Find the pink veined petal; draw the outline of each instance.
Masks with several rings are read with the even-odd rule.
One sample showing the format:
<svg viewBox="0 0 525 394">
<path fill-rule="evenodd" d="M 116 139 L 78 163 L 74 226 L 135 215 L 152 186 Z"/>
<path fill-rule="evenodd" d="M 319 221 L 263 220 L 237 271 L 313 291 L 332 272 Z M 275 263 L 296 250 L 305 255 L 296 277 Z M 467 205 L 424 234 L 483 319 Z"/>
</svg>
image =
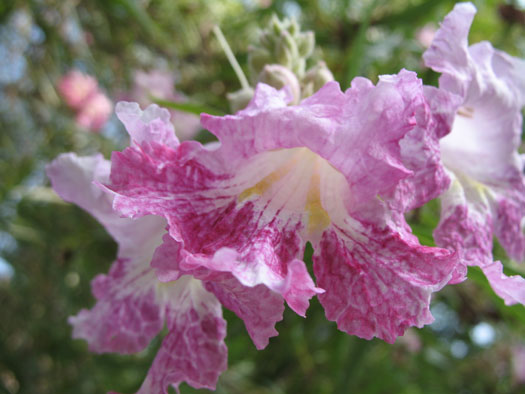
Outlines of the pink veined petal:
<svg viewBox="0 0 525 394">
<path fill-rule="evenodd" d="M 429 309 L 431 293 L 439 290 L 449 281 L 457 259 L 445 250 L 427 247 L 402 239 L 399 234 L 389 228 L 384 229 L 369 227 L 370 234 L 362 234 L 354 239 L 345 231 L 334 229 L 325 232 L 318 248 L 314 254 L 314 271 L 319 285 L 327 291 L 318 297 L 324 308 L 328 319 L 337 322 L 339 330 L 367 339 L 378 337 L 392 344 L 409 327 L 414 326 L 421 327 L 434 321 Z"/>
<path fill-rule="evenodd" d="M 214 294 L 223 306 L 234 312 L 237 316 L 243 320 L 249 335 L 257 349 L 262 350 L 269 344 L 269 338 L 279 335 L 275 328 L 275 324 L 283 319 L 284 305 L 283 299 L 277 294 L 273 292 L 263 285 L 259 285 L 252 287 L 247 287 L 240 284 L 238 280 L 228 274 L 221 274 L 212 280 L 204 281 L 206 289 Z"/>
<path fill-rule="evenodd" d="M 271 291 L 264 285 L 245 286 L 229 272 L 219 272 L 205 268 L 199 264 L 186 264 L 185 269 L 181 269 L 181 263 L 188 254 L 181 250 L 181 244 L 166 234 L 163 243 L 156 251 L 151 265 L 156 269 L 160 280 L 169 281 L 177 279 L 184 274 L 190 274 L 194 277 L 202 280 L 207 290 L 214 294 L 218 298 L 222 305 L 231 310 L 244 321 L 246 328 L 256 347 L 262 349 L 267 346 L 270 337 L 278 335 L 274 325 L 283 318 L 284 306 L 282 297 Z"/>
<path fill-rule="evenodd" d="M 524 232 L 525 204 L 525 186 L 500 194 L 496 198 L 496 211 L 494 221 L 494 233 L 498 238 L 499 241 L 510 257 L 519 261 L 525 261 L 525 236 Z"/>
<path fill-rule="evenodd" d="M 113 265 L 108 275 L 99 275 L 92 282 L 93 293 L 99 302 L 90 310 L 84 310 L 69 319 L 74 328 L 73 337 L 87 340 L 91 350 L 98 352 L 114 351 L 124 353 L 136 352 L 142 350 L 163 326 L 163 315 L 155 300 L 155 290 L 156 278 L 148 263 L 154 250 L 160 243 L 166 220 L 159 217 L 143 217 L 136 221 L 119 217 L 111 210 L 112 198 L 92 182 L 95 181 L 106 182 L 109 176 L 109 163 L 100 155 L 80 157 L 70 153 L 61 155 L 47 167 L 47 172 L 57 193 L 67 201 L 75 203 L 95 217 L 119 243 L 119 258 Z"/>
<path fill-rule="evenodd" d="M 503 266 L 501 262 L 496 261 L 488 265 L 481 267 L 491 286 L 495 293 L 503 299 L 506 305 L 513 305 L 517 303 L 525 304 L 525 279 L 519 275 L 507 276 L 503 273 Z"/>
<path fill-rule="evenodd" d="M 168 386 L 173 385 L 176 389 L 182 381 L 186 382 L 194 388 L 206 388 L 214 390 L 219 376 L 227 367 L 227 350 L 224 340 L 226 333 L 226 322 L 222 317 L 221 306 L 213 294 L 209 293 L 198 280 L 186 276 L 171 284 L 165 285 L 176 287 L 166 292 L 170 299 L 171 306 L 167 308 L 166 315 L 169 332 L 164 339 L 156 357 L 144 382 L 137 394 L 168 393 Z"/>
<path fill-rule="evenodd" d="M 97 183 L 107 183 L 109 179 L 110 167 L 110 162 L 106 160 L 99 154 L 91 156 L 80 157 L 73 153 L 66 153 L 60 155 L 46 167 L 47 174 L 51 181 L 53 188 L 61 198 L 79 206 L 99 221 L 119 245 L 119 256 L 123 258 L 136 257 L 151 240 L 152 235 L 160 234 L 166 225 L 165 220 L 160 217 L 148 216 L 136 221 L 121 217 L 112 210 L 113 196 L 101 188 Z"/>
<path fill-rule="evenodd" d="M 467 265 L 475 265 L 482 266 L 492 261 L 492 218 L 487 197 L 484 191 L 479 189 L 479 185 L 473 184 L 466 181 L 462 182 L 453 176 L 451 186 L 441 197 L 441 215 L 440 222 L 434 232 L 434 237 L 437 245 L 457 252 L 462 263 L 458 268 L 458 272 L 454 275 L 452 283 L 456 283 L 464 278 Z"/>
<path fill-rule="evenodd" d="M 69 322 L 73 327 L 73 338 L 83 339 L 88 342 L 90 350 L 98 353 L 107 352 L 132 353 L 143 350 L 161 329 L 164 323 L 163 315 L 155 299 L 154 286 L 141 286 L 140 282 L 155 282 L 156 278 L 151 270 L 147 272 L 138 272 L 134 278 L 127 269 L 129 264 L 123 260 L 117 260 L 108 275 L 98 275 L 92 282 L 93 293 L 97 299 L 96 305 L 90 310 L 82 309 L 78 315 L 69 317 Z"/>
<path fill-rule="evenodd" d="M 318 292 L 311 279 L 296 286 L 291 286 L 295 281 L 288 276 L 287 264 L 300 254 L 300 240 L 296 234 L 296 223 L 288 229 L 276 219 L 270 220 L 261 218 L 261 212 L 255 209 L 252 203 L 245 203 L 241 209 L 236 209 L 233 204 L 235 196 L 221 195 L 212 190 L 209 197 L 203 196 L 206 190 L 198 191 L 204 184 L 217 182 L 210 170 L 205 169 L 193 162 L 185 168 L 172 168 L 182 174 L 194 173 L 190 181 L 194 183 L 194 191 L 190 204 L 183 192 L 189 188 L 185 184 L 171 185 L 171 193 L 161 192 L 157 194 L 158 209 L 154 204 L 148 204 L 147 209 L 151 212 L 164 212 L 161 205 L 177 207 L 175 215 L 167 215 L 171 234 L 176 240 L 181 232 L 184 236 L 184 248 L 190 252 L 200 254 L 197 264 L 218 272 L 230 272 L 245 285 L 253 287 L 259 284 L 264 284 L 285 297 L 291 307 L 304 316 L 308 300 Z M 149 181 L 155 181 L 156 174 L 152 166 L 156 165 L 152 160 L 144 158 L 134 169 L 143 173 L 150 171 Z M 138 206 L 134 200 L 128 203 L 117 195 L 116 207 L 124 213 L 129 208 L 133 210 Z M 236 250 L 237 259 L 230 260 L 221 258 L 221 250 L 227 248 Z M 157 158 L 164 154 L 175 158 L 179 152 L 169 152 L 164 149 L 156 154 Z M 293 276 L 299 273 L 297 264 L 303 264 L 298 260 L 290 272 Z M 115 165 L 120 166 L 120 155 L 114 158 Z M 146 190 L 144 194 L 139 194 L 137 198 L 142 199 L 150 192 Z M 205 213 L 198 217 L 194 214 L 197 209 Z M 181 197 L 177 202 L 177 190 L 182 190 Z M 168 174 L 169 178 L 177 179 L 176 175 Z M 300 275 L 305 279 L 306 268 Z M 134 179 L 140 178 L 141 174 L 137 172 Z M 251 233 L 253 238 L 247 238 Z M 215 201 L 211 198 L 215 195 Z"/>
<path fill-rule="evenodd" d="M 413 175 L 400 181 L 396 188 L 394 201 L 403 203 L 400 208 L 402 212 L 416 208 L 437 197 L 449 187 L 450 179 L 445 170 L 441 158 L 439 139 L 449 133 L 451 129 L 454 115 L 461 102 L 461 97 L 430 86 L 424 86 L 425 105 L 421 105 L 416 115 L 417 126 L 412 130 L 400 141 L 401 153 L 405 167 L 413 171 Z"/>
</svg>

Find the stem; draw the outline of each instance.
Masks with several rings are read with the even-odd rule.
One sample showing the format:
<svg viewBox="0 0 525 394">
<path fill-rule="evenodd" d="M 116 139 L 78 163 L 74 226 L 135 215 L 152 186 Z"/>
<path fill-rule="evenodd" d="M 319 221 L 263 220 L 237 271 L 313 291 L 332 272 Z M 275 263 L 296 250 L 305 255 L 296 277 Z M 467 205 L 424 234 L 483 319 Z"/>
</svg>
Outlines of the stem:
<svg viewBox="0 0 525 394">
<path fill-rule="evenodd" d="M 250 87 L 247 79 L 235 57 L 231 49 L 222 32 L 216 24 L 213 28 L 213 31 L 217 38 L 236 75 L 240 82 L 242 89 L 249 89 Z"/>
</svg>

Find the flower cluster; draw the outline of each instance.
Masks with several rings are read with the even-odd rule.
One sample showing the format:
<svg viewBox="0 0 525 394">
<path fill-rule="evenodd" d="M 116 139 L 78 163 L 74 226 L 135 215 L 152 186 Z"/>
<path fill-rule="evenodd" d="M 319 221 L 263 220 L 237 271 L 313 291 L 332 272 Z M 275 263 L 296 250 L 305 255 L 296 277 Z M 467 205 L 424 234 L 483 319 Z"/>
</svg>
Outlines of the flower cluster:
<svg viewBox="0 0 525 394">
<path fill-rule="evenodd" d="M 311 298 L 317 296 L 329 320 L 335 321 L 341 331 L 367 339 L 377 337 L 392 343 L 410 327 L 420 327 L 433 321 L 429 308 L 431 295 L 448 284 L 464 281 L 468 265 L 479 265 L 498 294 L 509 304 L 525 302 L 525 280 L 519 276 L 507 277 L 491 254 L 493 235 L 515 260 L 525 260 L 525 237 L 521 228 L 525 215 L 525 188 L 522 157 L 518 154 L 525 97 L 525 62 L 494 49 L 488 42 L 468 46 L 467 35 L 476 9 L 469 3 L 461 3 L 447 16 L 424 55 L 425 64 L 441 74 L 439 88 L 425 86 L 414 72 L 403 70 L 397 74 L 381 76 L 377 84 L 358 76 L 344 92 L 334 80 L 299 102 L 293 85 L 279 90 L 259 82 L 247 107 L 237 113 L 221 117 L 202 114 L 200 123 L 220 141 L 204 146 L 194 141 L 178 142 L 167 111 L 153 104 L 143 111 L 134 103 L 119 103 L 115 111 L 131 136 L 130 146 L 121 152 L 114 152 L 110 162 L 99 156 L 83 157 L 65 153 L 48 166 L 48 174 L 59 196 L 84 208 L 100 221 L 119 244 L 118 257 L 108 274 L 96 277 L 92 285 L 97 304 L 69 319 L 76 338 L 85 338 L 94 352 L 140 352 L 166 323 L 168 332 L 139 393 L 166 393 L 169 385 L 177 387 L 183 380 L 194 387 L 214 388 L 219 374 L 226 369 L 225 323 L 220 306 L 230 309 L 242 320 L 257 349 L 263 349 L 276 334 L 275 325 L 282 317 L 285 304 L 304 317 Z M 419 244 L 403 215 L 437 197 L 442 201 L 442 218 L 435 232 L 436 248 Z M 313 279 L 302 259 L 307 241 L 313 246 Z M 261 67 L 262 72 L 277 72 L 286 79 L 286 71 Z"/>
<path fill-rule="evenodd" d="M 83 128 L 95 132 L 99 131 L 109 118 L 113 110 L 113 104 L 104 93 L 100 91 L 98 83 L 92 76 L 86 75 L 77 70 L 72 70 L 61 78 L 58 84 L 58 90 L 65 102 L 76 114 L 76 123 Z"/>
</svg>

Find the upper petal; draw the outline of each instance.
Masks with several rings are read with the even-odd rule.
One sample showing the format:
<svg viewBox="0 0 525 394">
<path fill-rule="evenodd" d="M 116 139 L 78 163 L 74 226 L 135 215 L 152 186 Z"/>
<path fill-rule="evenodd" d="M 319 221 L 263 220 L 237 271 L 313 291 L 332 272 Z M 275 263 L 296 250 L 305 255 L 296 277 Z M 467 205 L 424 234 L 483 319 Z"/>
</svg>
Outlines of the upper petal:
<svg viewBox="0 0 525 394">
<path fill-rule="evenodd" d="M 466 92 L 464 84 L 470 80 L 470 71 L 471 65 L 469 61 L 468 49 L 468 35 L 476 10 L 472 3 L 460 3 L 455 5 L 454 9 L 445 18 L 435 35 L 431 45 L 425 52 L 423 58 L 426 66 L 431 68 L 438 72 L 446 74 L 454 75 L 456 79 L 451 80 L 451 84 L 447 84 L 446 88 L 454 93 L 464 96 Z"/>
<path fill-rule="evenodd" d="M 112 209 L 113 195 L 97 185 L 108 182 L 111 163 L 98 154 L 93 156 L 80 157 L 73 153 L 66 153 L 60 155 L 46 167 L 46 171 L 57 194 L 66 201 L 76 204 L 89 213 L 100 222 L 119 245 L 119 257 L 128 258 L 140 254 L 153 239 L 160 236 L 166 224 L 165 220 L 160 217 L 148 216 L 135 221 L 127 218 L 122 218 Z"/>
</svg>

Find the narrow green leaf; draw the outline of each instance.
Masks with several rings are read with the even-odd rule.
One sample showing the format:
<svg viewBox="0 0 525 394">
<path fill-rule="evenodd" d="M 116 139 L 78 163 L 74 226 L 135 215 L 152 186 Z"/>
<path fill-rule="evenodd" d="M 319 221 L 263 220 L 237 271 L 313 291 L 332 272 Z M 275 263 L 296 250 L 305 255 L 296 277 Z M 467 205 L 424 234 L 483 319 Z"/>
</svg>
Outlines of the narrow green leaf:
<svg viewBox="0 0 525 394">
<path fill-rule="evenodd" d="M 199 115 L 203 113 L 219 116 L 225 115 L 225 113 L 217 109 L 208 107 L 197 103 L 185 102 L 172 102 L 172 101 L 153 98 L 154 102 L 163 107 L 169 108 L 188 113 Z"/>
<path fill-rule="evenodd" d="M 147 12 L 138 4 L 136 0 L 117 0 L 129 13 L 130 15 L 134 17 L 139 24 L 144 28 L 151 37 L 158 37 L 162 36 L 162 33 Z"/>
</svg>

